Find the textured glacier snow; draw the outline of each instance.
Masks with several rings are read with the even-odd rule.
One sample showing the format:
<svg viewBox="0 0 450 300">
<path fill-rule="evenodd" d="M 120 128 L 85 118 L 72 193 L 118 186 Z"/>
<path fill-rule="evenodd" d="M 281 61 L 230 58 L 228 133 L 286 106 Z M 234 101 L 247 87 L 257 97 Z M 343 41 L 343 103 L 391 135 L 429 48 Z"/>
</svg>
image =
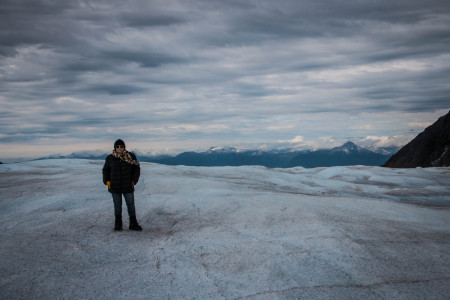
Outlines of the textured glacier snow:
<svg viewBox="0 0 450 300">
<path fill-rule="evenodd" d="M 138 219 L 144 230 L 140 232 L 113 232 L 113 207 L 111 198 L 102 182 L 101 171 L 103 162 L 67 159 L 0 165 L 0 299 L 114 299 L 127 297 L 137 299 L 268 299 L 379 298 L 418 299 L 422 298 L 445 299 L 450 293 L 450 170 L 441 168 L 421 169 L 392 169 L 360 166 L 306 169 L 269 169 L 262 167 L 226 167 L 204 168 L 141 163 L 142 175 L 135 194 Z"/>
</svg>

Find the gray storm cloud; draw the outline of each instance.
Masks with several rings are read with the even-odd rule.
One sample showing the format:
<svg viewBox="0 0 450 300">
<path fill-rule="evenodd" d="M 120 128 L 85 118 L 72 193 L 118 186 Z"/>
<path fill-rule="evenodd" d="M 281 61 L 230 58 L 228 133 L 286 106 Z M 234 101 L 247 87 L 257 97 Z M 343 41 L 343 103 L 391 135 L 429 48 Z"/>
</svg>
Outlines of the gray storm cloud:
<svg viewBox="0 0 450 300">
<path fill-rule="evenodd" d="M 0 9 L 0 141 L 4 146 L 49 143 L 85 142 L 93 144 L 123 135 L 142 143 L 148 149 L 178 142 L 177 147 L 205 147 L 213 144 L 272 143 L 301 136 L 310 139 L 378 136 L 385 137 L 412 135 L 424 129 L 410 124 L 430 123 L 449 109 L 450 35 L 450 5 L 448 1 L 378 1 L 374 2 L 346 1 L 342 3 L 330 1 L 191 1 L 1 1 Z"/>
</svg>

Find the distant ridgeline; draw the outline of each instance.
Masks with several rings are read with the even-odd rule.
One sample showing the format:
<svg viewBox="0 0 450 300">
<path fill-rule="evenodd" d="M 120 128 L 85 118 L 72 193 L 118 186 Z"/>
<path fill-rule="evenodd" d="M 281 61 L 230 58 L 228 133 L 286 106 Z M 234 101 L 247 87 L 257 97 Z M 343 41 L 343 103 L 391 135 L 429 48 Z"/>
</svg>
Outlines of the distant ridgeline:
<svg viewBox="0 0 450 300">
<path fill-rule="evenodd" d="M 441 167 L 450 166 L 450 111 L 446 115 L 441 117 L 433 124 L 427 128 L 409 143 L 402 148 L 383 165 L 384 167 L 399 168 L 432 167 Z"/>
<path fill-rule="evenodd" d="M 234 148 L 212 148 L 205 152 L 186 152 L 173 156 L 166 155 L 154 156 L 138 155 L 138 159 L 143 162 L 151 162 L 169 165 L 204 166 L 230 166 L 259 165 L 271 168 L 286 168 L 300 166 L 307 168 L 357 165 L 378 166 L 398 168 L 433 167 L 450 166 L 450 112 L 441 117 L 432 125 L 427 128 L 409 143 L 392 156 L 399 149 L 394 147 L 379 148 L 375 151 L 362 148 L 351 142 L 346 143 L 340 147 L 329 149 L 322 149 L 314 151 L 307 150 L 303 151 L 279 150 L 264 151 L 260 150 L 238 150 Z M 106 153 L 94 153 L 80 152 L 65 156 L 51 156 L 40 159 L 61 158 L 105 159 Z"/>
<path fill-rule="evenodd" d="M 137 155 L 140 162 L 150 162 L 168 165 L 207 166 L 231 166 L 258 165 L 273 168 L 286 168 L 300 166 L 307 168 L 356 165 L 379 166 L 386 162 L 398 148 L 379 148 L 377 152 L 372 151 L 360 147 L 351 142 L 348 142 L 341 146 L 331 149 L 323 149 L 314 151 L 308 150 L 299 151 L 285 150 L 272 150 L 268 151 L 256 150 L 240 150 L 233 148 L 218 148 L 214 147 L 205 152 L 186 152 L 173 156 L 165 155 L 155 156 Z M 47 158 L 74 158 L 97 159 L 104 159 L 107 154 L 88 154 L 80 152 L 72 154 L 68 156 L 52 156 Z"/>
<path fill-rule="evenodd" d="M 300 166 L 307 168 L 336 166 L 357 165 L 364 165 L 379 166 L 385 162 L 390 158 L 391 154 L 382 154 L 358 147 L 353 142 L 347 142 L 343 146 L 330 149 L 325 149 L 314 151 L 284 151 L 238 150 L 231 148 L 211 148 L 209 151 L 200 153 L 194 152 L 185 152 L 173 157 L 166 157 L 159 159 L 153 159 L 149 161 L 170 165 L 207 166 L 228 166 L 259 165 L 271 168 L 286 168 Z M 141 161 L 145 161 L 146 158 L 142 156 Z"/>
</svg>

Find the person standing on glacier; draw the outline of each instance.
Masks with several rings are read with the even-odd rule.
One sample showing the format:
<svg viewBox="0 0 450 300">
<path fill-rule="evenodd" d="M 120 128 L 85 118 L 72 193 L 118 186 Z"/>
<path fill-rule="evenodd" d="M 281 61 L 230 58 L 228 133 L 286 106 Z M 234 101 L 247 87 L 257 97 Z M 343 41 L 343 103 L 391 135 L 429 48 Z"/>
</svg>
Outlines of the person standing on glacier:
<svg viewBox="0 0 450 300">
<path fill-rule="evenodd" d="M 129 230 L 141 231 L 142 227 L 138 223 L 136 217 L 134 194 L 134 186 L 138 183 L 140 175 L 140 165 L 136 157 L 133 153 L 126 151 L 124 140 L 118 139 L 114 144 L 114 149 L 112 153 L 106 157 L 103 169 L 103 183 L 108 186 L 108 190 L 112 195 L 114 205 L 115 221 L 115 225 L 114 230 L 118 231 L 122 230 L 122 195 L 124 196 L 127 207 L 130 222 L 129 223 Z"/>
</svg>

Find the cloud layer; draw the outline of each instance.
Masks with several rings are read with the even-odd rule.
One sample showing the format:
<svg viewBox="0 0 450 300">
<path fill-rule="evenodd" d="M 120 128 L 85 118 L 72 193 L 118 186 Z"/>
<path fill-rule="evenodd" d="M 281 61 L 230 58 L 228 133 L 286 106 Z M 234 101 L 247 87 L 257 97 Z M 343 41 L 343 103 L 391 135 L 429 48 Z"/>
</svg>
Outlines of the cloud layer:
<svg viewBox="0 0 450 300">
<path fill-rule="evenodd" d="M 251 146 L 272 145 L 298 137 L 318 143 L 329 138 L 340 142 L 349 139 L 391 141 L 403 141 L 423 130 L 423 124 L 430 124 L 450 109 L 450 3 L 446 1 L 283 1 L 53 1 L 46 0 L 29 1 L 5 0 L 0 3 L 0 151 L 25 154 L 33 146 L 43 152 L 67 151 L 69 144 L 74 150 L 108 147 L 119 136 L 142 150 L 161 151 L 194 149 L 216 145 Z"/>
</svg>

